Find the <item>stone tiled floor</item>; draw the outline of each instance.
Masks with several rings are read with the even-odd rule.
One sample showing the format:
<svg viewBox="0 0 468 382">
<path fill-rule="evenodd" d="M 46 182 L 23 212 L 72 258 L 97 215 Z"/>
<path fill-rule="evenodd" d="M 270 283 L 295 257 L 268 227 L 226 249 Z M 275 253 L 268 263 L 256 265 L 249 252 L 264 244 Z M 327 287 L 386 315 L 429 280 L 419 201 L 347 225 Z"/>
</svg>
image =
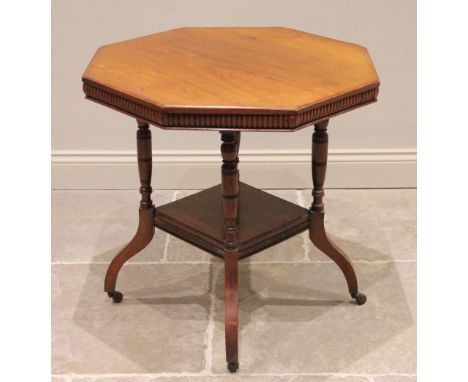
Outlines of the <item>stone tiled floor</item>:
<svg viewBox="0 0 468 382">
<path fill-rule="evenodd" d="M 52 362 L 53 382 L 80 382 L 225 381 L 241 377 L 245 381 L 285 381 L 413 382 L 416 378 L 416 190 L 328 190 L 326 197 L 326 225 L 331 237 L 347 252 L 354 262 L 362 290 L 368 296 L 368 302 L 360 307 L 350 302 L 344 279 L 336 265 L 311 245 L 306 232 L 241 262 L 240 271 L 240 374 L 230 375 L 226 372 L 224 354 L 223 266 L 220 260 L 158 230 L 151 244 L 124 267 L 120 273 L 119 288 L 124 294 L 124 300 L 120 305 L 112 304 L 103 291 L 103 280 L 109 261 L 133 235 L 137 222 L 138 193 L 134 191 L 52 191 Z M 268 192 L 305 206 L 310 204 L 310 190 L 280 190 Z M 155 191 L 154 200 L 157 206 L 182 197 L 194 191 Z"/>
</svg>

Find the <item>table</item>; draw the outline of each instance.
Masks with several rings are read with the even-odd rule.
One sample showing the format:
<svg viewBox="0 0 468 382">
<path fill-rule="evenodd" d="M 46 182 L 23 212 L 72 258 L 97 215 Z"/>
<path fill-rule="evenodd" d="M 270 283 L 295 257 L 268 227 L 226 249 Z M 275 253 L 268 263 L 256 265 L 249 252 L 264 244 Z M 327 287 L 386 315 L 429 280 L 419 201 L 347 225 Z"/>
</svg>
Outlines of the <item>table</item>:
<svg viewBox="0 0 468 382">
<path fill-rule="evenodd" d="M 328 148 L 327 126 L 331 117 L 374 102 L 378 94 L 379 80 L 367 50 L 361 46 L 286 28 L 181 28 L 100 47 L 83 75 L 83 88 L 87 98 L 137 119 L 137 152 L 141 199 L 139 209 L 139 224 L 135 236 L 112 260 L 105 278 L 105 290 L 116 304 L 122 301 L 122 294 L 115 289 L 118 273 L 124 263 L 150 243 L 156 227 L 224 259 L 225 285 L 225 325 L 226 357 L 229 371 L 234 372 L 239 369 L 238 346 L 238 261 L 307 230 L 313 244 L 336 263 L 344 274 L 351 297 L 360 305 L 365 303 L 367 297 L 359 292 L 355 270 L 348 256 L 328 238 L 324 225 L 324 186 Z M 269 194 L 239 181 L 239 150 L 242 132 L 291 132 L 313 124 L 312 159 L 313 202 L 309 210 Z M 202 130 L 219 131 L 221 135 L 221 184 L 157 208 L 151 200 L 152 152 L 150 124 L 165 129 Z"/>
</svg>

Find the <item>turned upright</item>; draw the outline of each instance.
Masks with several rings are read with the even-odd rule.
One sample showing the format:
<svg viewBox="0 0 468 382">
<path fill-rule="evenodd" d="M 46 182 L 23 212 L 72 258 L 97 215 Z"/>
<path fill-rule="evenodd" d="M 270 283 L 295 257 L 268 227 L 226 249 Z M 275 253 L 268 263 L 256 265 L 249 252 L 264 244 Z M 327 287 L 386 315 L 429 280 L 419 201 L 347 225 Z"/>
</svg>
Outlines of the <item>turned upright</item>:
<svg viewBox="0 0 468 382">
<path fill-rule="evenodd" d="M 366 296 L 359 291 L 356 274 L 350 259 L 327 235 L 324 224 L 324 186 L 327 163 L 329 118 L 372 103 L 376 101 L 380 83 L 367 50 L 361 46 L 286 28 L 181 28 L 100 47 L 83 75 L 83 88 L 87 98 L 128 115 L 137 120 L 137 154 L 140 183 L 139 224 L 135 236 L 113 259 L 106 274 L 104 289 L 116 304 L 122 302 L 123 296 L 116 288 L 118 274 L 124 264 L 152 241 L 156 227 L 180 238 L 224 260 L 225 339 L 227 368 L 232 372 L 239 370 L 239 261 L 308 229 L 311 242 L 336 263 L 344 275 L 351 296 L 359 306 L 366 302 Z M 238 169 L 241 132 L 295 131 L 310 125 L 315 126 L 312 138 L 312 204 L 308 210 L 241 182 Z M 150 125 L 170 129 L 221 132 L 221 184 L 156 208 L 151 198 L 152 154 Z"/>
<path fill-rule="evenodd" d="M 222 191 L 224 218 L 224 250 L 223 255 L 225 267 L 225 326 L 226 358 L 228 363 L 228 367 L 231 372 L 235 372 L 239 368 L 238 357 L 238 270 L 239 254 L 237 242 L 238 224 L 239 175 L 238 168 L 238 149 L 240 133 L 230 132 L 221 132 L 222 141 L 221 150 L 223 160 L 222 171 Z"/>
<path fill-rule="evenodd" d="M 328 139 L 327 128 L 329 121 L 325 120 L 315 125 L 315 131 L 312 136 L 312 171 L 313 189 L 312 193 L 313 199 L 312 204 L 309 210 L 310 216 L 309 236 L 314 245 L 333 260 L 341 269 L 346 279 L 349 292 L 356 301 L 359 306 L 366 302 L 366 296 L 358 291 L 358 285 L 355 271 L 349 258 L 326 234 L 324 224 L 324 216 L 325 212 L 323 200 L 325 194 L 323 189 L 325 178 L 327 164 L 328 146 Z"/>
</svg>

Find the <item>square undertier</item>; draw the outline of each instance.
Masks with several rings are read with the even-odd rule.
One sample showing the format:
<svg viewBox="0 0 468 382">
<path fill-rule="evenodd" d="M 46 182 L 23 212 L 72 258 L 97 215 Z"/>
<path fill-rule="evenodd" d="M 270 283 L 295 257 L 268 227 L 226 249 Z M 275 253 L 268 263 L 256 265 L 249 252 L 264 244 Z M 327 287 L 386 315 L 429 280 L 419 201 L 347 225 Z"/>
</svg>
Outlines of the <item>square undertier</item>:
<svg viewBox="0 0 468 382">
<path fill-rule="evenodd" d="M 282 241 L 309 228 L 309 213 L 307 209 L 240 182 L 239 186 L 238 223 L 238 244 L 240 257 L 246 257 Z M 224 219 L 221 184 L 167 204 L 155 208 L 154 225 L 157 227 L 214 255 L 223 257 L 224 241 Z"/>
</svg>

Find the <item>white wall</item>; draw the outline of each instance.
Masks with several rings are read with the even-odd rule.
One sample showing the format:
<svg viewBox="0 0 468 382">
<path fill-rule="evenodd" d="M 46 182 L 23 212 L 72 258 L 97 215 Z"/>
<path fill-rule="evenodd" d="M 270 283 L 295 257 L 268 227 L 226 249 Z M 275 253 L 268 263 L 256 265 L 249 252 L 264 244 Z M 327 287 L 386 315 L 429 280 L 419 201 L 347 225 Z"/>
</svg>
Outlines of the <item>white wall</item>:
<svg viewBox="0 0 468 382">
<path fill-rule="evenodd" d="M 186 0 L 52 0 L 52 184 L 54 188 L 136 188 L 138 184 L 134 153 L 135 149 L 135 122 L 127 116 L 85 100 L 81 87 L 81 75 L 96 49 L 102 45 L 182 26 L 286 26 L 367 46 L 382 82 L 377 103 L 330 120 L 330 161 L 326 187 L 414 187 L 416 183 L 416 2 L 412 0 L 285 0 L 281 1 L 263 0 Z M 312 127 L 294 133 L 243 133 L 241 150 L 241 171 L 243 179 L 261 187 L 311 187 L 309 158 Z M 164 131 L 153 127 L 153 146 L 155 153 L 153 187 L 158 188 L 199 188 L 219 182 L 219 133 L 213 132 Z"/>
</svg>

